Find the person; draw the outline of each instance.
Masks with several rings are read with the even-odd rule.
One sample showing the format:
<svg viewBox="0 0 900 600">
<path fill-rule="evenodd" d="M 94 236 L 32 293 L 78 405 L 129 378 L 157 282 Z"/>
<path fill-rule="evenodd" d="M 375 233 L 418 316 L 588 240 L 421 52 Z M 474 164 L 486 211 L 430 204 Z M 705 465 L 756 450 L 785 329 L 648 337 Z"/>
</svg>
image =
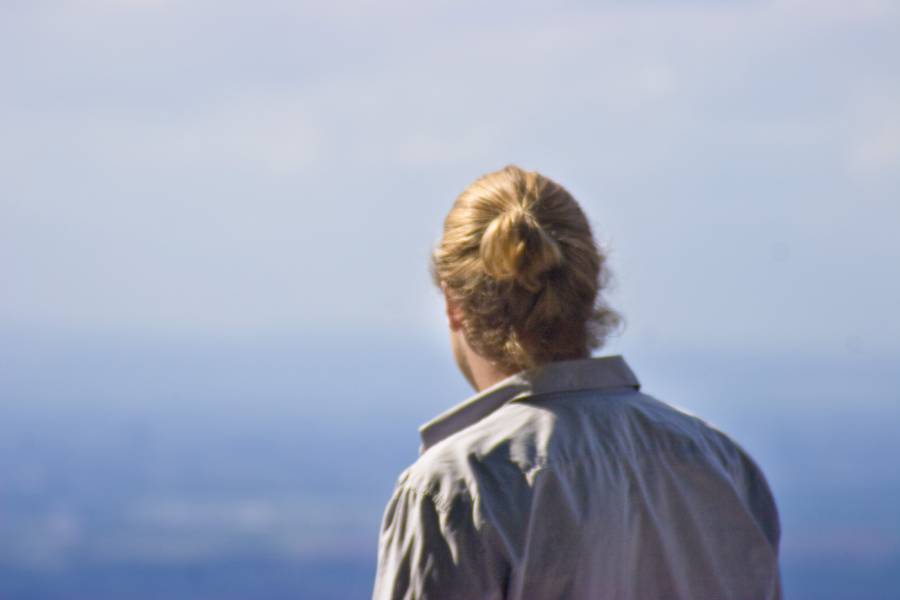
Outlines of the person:
<svg viewBox="0 0 900 600">
<path fill-rule="evenodd" d="M 457 365 L 477 394 L 421 427 L 421 455 L 399 478 L 382 520 L 373 599 L 555 600 L 732 599 L 760 600 L 781 598 L 778 552 L 780 526 L 775 502 L 760 467 L 732 439 L 703 421 L 642 392 L 637 379 L 622 356 L 591 356 L 621 320 L 601 294 L 609 276 L 605 256 L 596 245 L 585 214 L 565 188 L 546 177 L 511 165 L 477 179 L 457 198 L 444 223 L 443 237 L 433 254 L 432 275 L 445 297 L 451 344 Z"/>
</svg>

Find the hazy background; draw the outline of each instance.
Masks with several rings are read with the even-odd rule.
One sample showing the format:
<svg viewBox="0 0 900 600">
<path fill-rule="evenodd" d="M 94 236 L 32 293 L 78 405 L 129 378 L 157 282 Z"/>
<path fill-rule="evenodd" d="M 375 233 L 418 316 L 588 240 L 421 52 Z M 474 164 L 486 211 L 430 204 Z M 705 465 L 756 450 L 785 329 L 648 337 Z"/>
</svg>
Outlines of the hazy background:
<svg viewBox="0 0 900 600">
<path fill-rule="evenodd" d="M 1 0 L 0 13 L 0 599 L 366 598 L 371 588 L 379 520 L 397 473 L 416 458 L 418 425 L 471 393 L 451 362 L 439 296 L 431 287 L 426 262 L 452 200 L 475 176 L 514 162 L 564 183 L 585 207 L 617 275 L 610 299 L 627 317 L 627 329 L 601 353 L 624 353 L 649 393 L 703 416 L 738 439 L 764 468 L 781 507 L 783 576 L 788 598 L 896 598 L 900 593 L 900 272 L 900 5 L 893 0 L 728 2 L 666 0 L 544 3 L 89 0 Z"/>
</svg>

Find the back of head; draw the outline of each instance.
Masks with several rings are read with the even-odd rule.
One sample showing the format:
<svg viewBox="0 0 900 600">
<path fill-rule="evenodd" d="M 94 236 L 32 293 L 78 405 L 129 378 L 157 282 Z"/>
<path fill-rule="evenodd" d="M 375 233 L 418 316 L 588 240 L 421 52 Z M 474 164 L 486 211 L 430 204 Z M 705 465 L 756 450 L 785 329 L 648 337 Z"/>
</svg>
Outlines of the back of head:
<svg viewBox="0 0 900 600">
<path fill-rule="evenodd" d="M 513 165 L 480 177 L 459 195 L 445 221 L 442 240 L 433 253 L 432 272 L 436 283 L 443 283 L 463 309 L 465 338 L 474 350 L 510 373 L 548 362 L 587 357 L 619 322 L 618 315 L 601 300 L 600 292 L 606 280 L 605 259 L 595 244 L 587 218 L 575 200 L 561 185 L 535 172 L 525 171 Z"/>
</svg>

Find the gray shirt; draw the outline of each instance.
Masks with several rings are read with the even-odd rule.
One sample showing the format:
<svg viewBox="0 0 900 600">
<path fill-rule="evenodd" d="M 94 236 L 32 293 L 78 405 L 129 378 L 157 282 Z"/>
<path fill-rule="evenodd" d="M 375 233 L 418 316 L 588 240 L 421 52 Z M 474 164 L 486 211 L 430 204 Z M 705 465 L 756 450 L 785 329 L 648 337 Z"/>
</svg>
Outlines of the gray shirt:
<svg viewBox="0 0 900 600">
<path fill-rule="evenodd" d="M 373 600 L 401 599 L 532 600 L 742 599 L 751 600 L 780 599 L 781 589 L 777 554 L 780 530 L 775 502 L 761 470 L 734 441 L 698 418 L 640 392 L 637 379 L 620 355 L 552 363 L 510 376 L 421 427 L 422 451 L 417 461 L 401 474 L 383 517 Z"/>
</svg>

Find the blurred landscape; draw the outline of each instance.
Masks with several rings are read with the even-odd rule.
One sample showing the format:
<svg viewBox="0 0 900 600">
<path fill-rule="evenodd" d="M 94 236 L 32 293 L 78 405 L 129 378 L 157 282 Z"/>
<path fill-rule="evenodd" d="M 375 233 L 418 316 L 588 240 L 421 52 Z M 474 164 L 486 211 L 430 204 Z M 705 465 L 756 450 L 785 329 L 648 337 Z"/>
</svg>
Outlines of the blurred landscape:
<svg viewBox="0 0 900 600">
<path fill-rule="evenodd" d="M 370 594 L 380 517 L 398 472 L 417 457 L 417 425 L 470 394 L 446 350 L 423 342 L 374 339 L 274 339 L 239 341 L 26 335 L 7 331 L 0 344 L 0 593 L 2 600 L 110 599 L 365 598 Z M 763 467 L 778 500 L 783 525 L 782 564 L 786 597 L 794 599 L 896 599 L 900 584 L 900 473 L 895 462 L 900 453 L 900 375 L 895 357 L 871 358 L 844 349 L 820 356 L 741 355 L 718 352 L 659 352 L 626 356 L 648 392 L 701 416 L 735 437 Z"/>
<path fill-rule="evenodd" d="M 418 455 L 418 425 L 471 394 L 454 366 L 427 262 L 451 202 L 474 177 L 513 162 L 565 184 L 583 206 L 615 274 L 607 299 L 628 318 L 627 331 L 604 352 L 624 354 L 649 393 L 701 416 L 736 438 L 764 468 L 782 511 L 784 586 L 788 600 L 900 599 L 900 235 L 900 1 L 834 0 L 563 2 L 216 0 L 8 0 L 0 3 L 0 175 L 0 600 L 366 599 L 371 590 L 379 523 L 396 477 Z"/>
</svg>

